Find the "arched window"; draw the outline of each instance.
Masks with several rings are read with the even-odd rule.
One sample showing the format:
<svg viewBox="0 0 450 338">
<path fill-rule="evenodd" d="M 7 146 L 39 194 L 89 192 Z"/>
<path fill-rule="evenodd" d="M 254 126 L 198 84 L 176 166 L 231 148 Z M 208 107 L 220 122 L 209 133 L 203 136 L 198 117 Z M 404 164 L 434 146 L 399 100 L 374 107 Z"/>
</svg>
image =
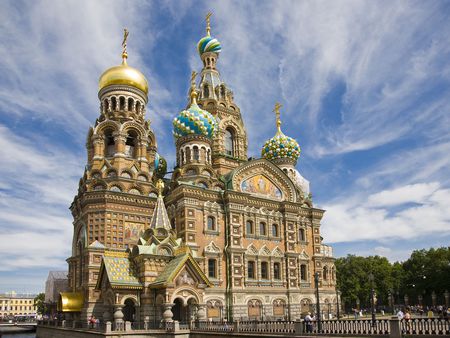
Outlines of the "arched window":
<svg viewBox="0 0 450 338">
<path fill-rule="evenodd" d="M 217 278 L 217 263 L 216 259 L 208 259 L 208 277 L 211 278 Z"/>
<path fill-rule="evenodd" d="M 193 149 L 193 159 L 196 161 L 200 160 L 199 159 L 199 150 L 197 146 L 194 146 Z"/>
<path fill-rule="evenodd" d="M 324 281 L 328 280 L 328 268 L 326 265 L 323 269 L 323 280 L 326 280 Z"/>
<path fill-rule="evenodd" d="M 216 226 L 215 219 L 213 216 L 208 216 L 207 219 L 207 229 L 211 231 L 215 231 L 216 230 Z"/>
<path fill-rule="evenodd" d="M 137 135 L 135 131 L 130 131 L 127 136 L 125 148 L 125 155 L 129 157 L 135 157 L 135 151 L 137 139 Z"/>
<path fill-rule="evenodd" d="M 253 235 L 254 233 L 254 231 L 253 222 L 249 220 L 246 223 L 246 234 L 249 235 Z"/>
<path fill-rule="evenodd" d="M 224 140 L 225 152 L 227 155 L 234 156 L 234 140 L 233 133 L 230 129 L 226 129 L 225 132 Z"/>
<path fill-rule="evenodd" d="M 260 235 L 262 236 L 266 236 L 267 234 L 266 228 L 266 224 L 264 222 L 260 222 Z"/>
<path fill-rule="evenodd" d="M 133 109 L 133 105 L 134 103 L 132 98 L 129 98 L 128 101 L 128 105 L 127 109 L 130 111 L 134 110 Z"/>
<path fill-rule="evenodd" d="M 261 279 L 268 279 L 268 263 L 266 262 L 261 262 Z"/>
<path fill-rule="evenodd" d="M 247 270 L 247 278 L 252 279 L 256 278 L 255 277 L 255 262 L 253 261 L 248 261 Z"/>
<path fill-rule="evenodd" d="M 110 157 L 114 156 L 115 152 L 115 142 L 112 130 L 108 130 L 106 131 L 105 132 L 105 155 L 106 157 Z"/>
<path fill-rule="evenodd" d="M 104 109 L 105 113 L 109 111 L 109 102 L 106 98 L 104 101 Z"/>
<path fill-rule="evenodd" d="M 119 99 L 119 110 L 125 110 L 125 99 L 122 95 Z"/>
<path fill-rule="evenodd" d="M 205 84 L 203 90 L 203 94 L 204 98 L 208 98 L 209 96 L 209 89 L 208 85 Z"/>
<path fill-rule="evenodd" d="M 272 224 L 272 236 L 274 237 L 278 237 L 279 235 L 278 229 L 278 225 L 276 224 Z"/>
<path fill-rule="evenodd" d="M 302 281 L 306 281 L 307 279 L 307 266 L 305 264 L 301 264 L 300 267 L 300 278 Z"/>
<path fill-rule="evenodd" d="M 111 103 L 112 109 L 113 111 L 117 110 L 117 101 L 116 97 L 112 97 L 111 99 Z"/>
<path fill-rule="evenodd" d="M 140 113 L 141 111 L 141 105 L 140 101 L 137 101 L 136 104 L 136 113 Z"/>
<path fill-rule="evenodd" d="M 276 280 L 280 280 L 281 278 L 281 274 L 280 263 L 276 262 L 275 262 L 273 266 L 273 272 L 275 281 Z"/>
<path fill-rule="evenodd" d="M 300 228 L 299 231 L 299 241 L 303 242 L 306 241 L 305 230 L 306 229 Z"/>
</svg>

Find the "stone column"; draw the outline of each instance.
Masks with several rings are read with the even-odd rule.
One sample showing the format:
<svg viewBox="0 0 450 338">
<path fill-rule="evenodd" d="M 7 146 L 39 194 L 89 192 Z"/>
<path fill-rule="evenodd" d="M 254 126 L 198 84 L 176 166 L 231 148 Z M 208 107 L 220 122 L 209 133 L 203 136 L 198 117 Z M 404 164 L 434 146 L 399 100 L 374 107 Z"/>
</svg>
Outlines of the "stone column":
<svg viewBox="0 0 450 338">
<path fill-rule="evenodd" d="M 390 329 L 389 338 L 401 338 L 402 336 L 400 322 L 399 318 L 396 316 L 392 316 L 390 320 L 389 321 L 389 325 Z"/>
<path fill-rule="evenodd" d="M 104 137 L 99 135 L 96 135 L 98 136 L 93 137 L 93 145 L 94 149 L 93 160 L 96 160 L 103 159 L 104 155 L 104 145 L 105 147 L 104 141 Z"/>
<path fill-rule="evenodd" d="M 163 304 L 162 305 L 164 310 L 163 313 L 163 318 L 164 322 L 172 322 L 173 320 L 173 312 L 171 311 L 172 307 L 176 304 L 172 303 L 165 303 Z"/>
<path fill-rule="evenodd" d="M 125 150 L 126 136 L 125 134 L 117 133 L 117 132 L 113 134 L 115 143 L 115 147 L 116 153 L 115 151 L 114 157 L 125 157 Z"/>
<path fill-rule="evenodd" d="M 197 319 L 200 321 L 205 321 L 207 319 L 206 308 L 206 304 L 198 304 Z"/>
<path fill-rule="evenodd" d="M 122 310 L 122 305 L 120 304 L 116 304 L 115 307 L 114 318 L 115 330 L 123 330 L 123 318 L 124 316 Z"/>
</svg>

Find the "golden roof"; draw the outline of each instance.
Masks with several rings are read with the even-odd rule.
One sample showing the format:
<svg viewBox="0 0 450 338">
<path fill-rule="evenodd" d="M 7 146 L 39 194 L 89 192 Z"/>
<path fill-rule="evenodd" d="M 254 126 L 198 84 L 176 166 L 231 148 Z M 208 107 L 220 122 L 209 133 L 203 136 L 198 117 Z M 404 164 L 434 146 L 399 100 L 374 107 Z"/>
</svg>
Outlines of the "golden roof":
<svg viewBox="0 0 450 338">
<path fill-rule="evenodd" d="M 110 85 L 126 85 L 134 87 L 142 91 L 147 95 L 148 93 L 148 83 L 144 75 L 138 70 L 132 67 L 128 66 L 127 61 L 128 55 L 126 49 L 126 41 L 128 36 L 128 32 L 125 28 L 124 33 L 124 39 L 122 44 L 123 48 L 122 57 L 122 64 L 108 69 L 100 76 L 99 83 L 99 91 L 106 87 Z"/>
<path fill-rule="evenodd" d="M 79 292 L 61 292 L 60 294 L 60 298 L 58 304 L 58 311 L 67 312 L 81 312 L 82 309 L 84 304 L 84 298 L 83 293 Z"/>
</svg>

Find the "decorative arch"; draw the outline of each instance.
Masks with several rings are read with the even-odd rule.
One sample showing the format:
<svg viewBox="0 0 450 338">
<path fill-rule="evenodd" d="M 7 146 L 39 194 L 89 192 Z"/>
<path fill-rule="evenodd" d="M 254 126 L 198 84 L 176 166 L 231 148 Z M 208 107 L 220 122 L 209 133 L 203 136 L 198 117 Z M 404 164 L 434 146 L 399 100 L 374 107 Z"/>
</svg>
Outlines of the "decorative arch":
<svg viewBox="0 0 450 338">
<path fill-rule="evenodd" d="M 107 129 L 111 129 L 115 132 L 119 132 L 121 128 L 119 123 L 113 120 L 105 120 L 97 125 L 94 130 L 93 135 L 103 135 L 105 130 Z"/>
<path fill-rule="evenodd" d="M 293 202 L 297 201 L 297 195 L 295 186 L 292 182 L 283 172 L 279 167 L 267 160 L 262 159 L 250 161 L 242 165 L 233 171 L 230 177 L 229 182 L 233 190 L 238 191 L 242 190 L 241 184 L 246 180 L 253 177 L 262 176 L 269 178 L 270 182 L 280 190 L 282 194 L 281 199 Z M 246 190 L 252 190 L 250 188 Z"/>
<path fill-rule="evenodd" d="M 134 121 L 128 121 L 124 123 L 123 123 L 121 127 L 121 132 L 126 133 L 130 131 L 130 130 L 134 130 L 138 135 L 141 139 L 145 139 L 146 135 L 147 137 L 147 132 L 142 126 L 142 125 Z"/>
</svg>

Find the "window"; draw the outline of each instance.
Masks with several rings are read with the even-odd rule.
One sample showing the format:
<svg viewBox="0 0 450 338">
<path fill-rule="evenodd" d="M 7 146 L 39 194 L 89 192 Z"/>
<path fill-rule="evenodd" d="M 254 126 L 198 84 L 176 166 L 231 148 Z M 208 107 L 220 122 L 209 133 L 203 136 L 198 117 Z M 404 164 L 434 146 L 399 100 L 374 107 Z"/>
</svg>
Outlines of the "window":
<svg viewBox="0 0 450 338">
<path fill-rule="evenodd" d="M 114 155 L 115 151 L 115 142 L 112 129 L 105 132 L 105 156 L 109 157 Z"/>
<path fill-rule="evenodd" d="M 254 279 L 255 277 L 255 263 L 254 261 L 250 261 L 248 262 L 247 271 L 247 277 L 250 279 Z"/>
<path fill-rule="evenodd" d="M 323 269 L 323 278 L 324 280 L 328 280 L 328 269 L 326 265 Z"/>
<path fill-rule="evenodd" d="M 307 279 L 307 266 L 305 264 L 301 264 L 300 269 L 300 279 L 304 281 L 308 280 Z"/>
<path fill-rule="evenodd" d="M 204 87 L 203 94 L 204 98 L 208 98 L 209 96 L 209 90 L 208 85 L 205 84 Z"/>
<path fill-rule="evenodd" d="M 230 129 L 226 129 L 225 132 L 224 140 L 225 152 L 227 155 L 234 156 L 234 145 L 233 134 Z"/>
<path fill-rule="evenodd" d="M 279 280 L 281 279 L 280 268 L 280 263 L 276 262 L 275 264 L 274 262 L 273 269 L 274 278 L 275 280 Z"/>
<path fill-rule="evenodd" d="M 266 234 L 266 224 L 264 222 L 260 222 L 260 234 L 261 236 L 265 236 Z"/>
<path fill-rule="evenodd" d="M 199 160 L 199 150 L 197 146 L 194 146 L 193 149 L 193 159 L 197 161 Z"/>
<path fill-rule="evenodd" d="M 266 262 L 261 262 L 261 279 L 268 279 L 268 263 Z"/>
<path fill-rule="evenodd" d="M 216 229 L 215 218 L 211 216 L 208 216 L 207 219 L 207 229 L 211 231 L 215 231 Z"/>
<path fill-rule="evenodd" d="M 127 136 L 126 140 L 125 149 L 125 155 L 129 157 L 133 157 L 135 156 L 134 151 L 135 153 L 135 147 L 137 138 L 137 134 L 133 131 L 131 131 Z"/>
<path fill-rule="evenodd" d="M 254 233 L 253 222 L 251 221 L 247 221 L 246 224 L 246 234 L 249 235 L 253 235 Z"/>
<path fill-rule="evenodd" d="M 216 269 L 216 260 L 214 259 L 208 259 L 208 277 L 213 278 L 217 278 Z"/>
<path fill-rule="evenodd" d="M 299 230 L 299 240 L 303 242 L 306 241 L 305 231 L 306 230 L 302 228 L 300 229 Z"/>
<path fill-rule="evenodd" d="M 279 235 L 278 230 L 278 226 L 277 224 L 273 224 L 272 227 L 272 236 L 274 237 L 278 237 Z"/>
</svg>

